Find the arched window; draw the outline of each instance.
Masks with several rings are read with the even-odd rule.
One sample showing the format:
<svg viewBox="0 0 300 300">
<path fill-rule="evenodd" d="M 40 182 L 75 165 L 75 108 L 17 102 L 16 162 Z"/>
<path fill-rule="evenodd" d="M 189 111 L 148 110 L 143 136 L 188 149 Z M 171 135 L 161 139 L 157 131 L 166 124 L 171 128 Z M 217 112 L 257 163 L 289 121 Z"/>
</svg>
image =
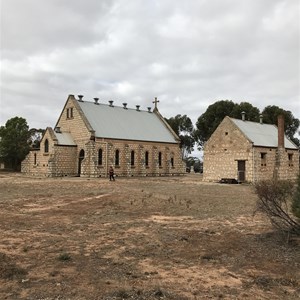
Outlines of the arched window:
<svg viewBox="0 0 300 300">
<path fill-rule="evenodd" d="M 100 148 L 98 151 L 98 165 L 102 165 L 103 163 L 102 156 L 103 158 L 103 150 Z"/>
<path fill-rule="evenodd" d="M 149 153 L 147 150 L 145 153 L 145 166 L 149 166 Z"/>
<path fill-rule="evenodd" d="M 173 169 L 174 165 L 174 157 L 171 157 L 171 166 Z"/>
<path fill-rule="evenodd" d="M 49 143 L 47 138 L 44 143 L 44 152 L 47 153 L 49 152 Z"/>
<path fill-rule="evenodd" d="M 131 154 L 131 166 L 134 166 L 135 162 L 135 153 L 132 149 Z"/>
<path fill-rule="evenodd" d="M 119 159 L 119 152 L 118 148 L 115 152 L 115 166 L 119 166 L 119 162 L 120 164 Z"/>
<path fill-rule="evenodd" d="M 163 166 L 162 165 L 162 154 L 163 153 L 159 152 L 158 159 L 159 167 Z"/>
</svg>

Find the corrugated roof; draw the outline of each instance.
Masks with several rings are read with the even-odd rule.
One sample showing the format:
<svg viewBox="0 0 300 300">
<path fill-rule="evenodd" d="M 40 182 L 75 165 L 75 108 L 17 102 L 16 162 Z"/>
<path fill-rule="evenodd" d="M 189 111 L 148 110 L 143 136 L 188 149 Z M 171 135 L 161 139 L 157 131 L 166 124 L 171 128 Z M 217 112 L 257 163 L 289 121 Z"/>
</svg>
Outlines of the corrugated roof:
<svg viewBox="0 0 300 300">
<path fill-rule="evenodd" d="M 90 124 L 95 132 L 95 137 L 105 138 L 109 138 L 130 140 L 149 141 L 173 143 L 176 143 L 176 139 L 173 135 L 167 128 L 160 118 L 154 113 L 142 110 L 138 111 L 135 109 L 125 109 L 122 107 L 106 105 L 107 104 L 96 104 L 92 102 L 85 102 L 77 101 Z"/>
<path fill-rule="evenodd" d="M 77 144 L 75 144 L 73 139 L 70 133 L 64 132 L 62 133 L 54 132 L 56 137 L 58 141 L 59 146 L 60 145 L 70 146 L 74 146 Z"/>
<path fill-rule="evenodd" d="M 254 122 L 248 121 L 242 121 L 244 120 L 230 118 L 238 127 L 248 138 L 255 146 L 272 147 L 278 147 L 278 128 L 274 125 Z M 284 142 L 285 144 L 285 148 L 294 149 L 299 149 L 285 136 Z"/>
</svg>

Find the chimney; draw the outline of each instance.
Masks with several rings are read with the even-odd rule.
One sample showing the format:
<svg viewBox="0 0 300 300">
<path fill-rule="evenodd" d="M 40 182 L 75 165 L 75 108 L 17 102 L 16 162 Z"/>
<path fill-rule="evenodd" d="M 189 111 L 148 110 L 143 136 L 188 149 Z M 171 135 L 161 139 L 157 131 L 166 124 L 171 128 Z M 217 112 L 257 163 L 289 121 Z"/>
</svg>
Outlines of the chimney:
<svg viewBox="0 0 300 300">
<path fill-rule="evenodd" d="M 263 124 L 263 115 L 261 113 L 259 117 L 260 119 L 260 124 Z"/>
<path fill-rule="evenodd" d="M 284 116 L 282 115 L 278 115 L 278 148 L 284 148 L 285 144 L 284 146 L 284 136 L 285 138 L 284 129 Z"/>
<path fill-rule="evenodd" d="M 139 111 L 141 110 L 139 109 L 140 107 L 140 105 L 136 105 L 136 110 Z"/>
<path fill-rule="evenodd" d="M 94 98 L 94 100 L 95 102 L 93 103 L 98 105 L 99 103 L 98 104 L 99 98 Z"/>
<path fill-rule="evenodd" d="M 245 121 L 245 115 L 246 113 L 244 111 L 240 114 L 242 114 L 242 121 Z"/>
<path fill-rule="evenodd" d="M 127 103 L 123 103 L 123 108 L 126 109 L 127 109 Z"/>
<path fill-rule="evenodd" d="M 82 102 L 83 102 L 82 98 L 85 96 L 82 95 L 78 95 L 79 101 Z"/>
<path fill-rule="evenodd" d="M 113 107 L 113 102 L 115 101 L 111 100 L 109 101 L 107 102 L 109 102 L 109 106 L 112 107 Z"/>
<path fill-rule="evenodd" d="M 149 113 L 151 113 L 151 107 L 147 107 Z"/>
</svg>

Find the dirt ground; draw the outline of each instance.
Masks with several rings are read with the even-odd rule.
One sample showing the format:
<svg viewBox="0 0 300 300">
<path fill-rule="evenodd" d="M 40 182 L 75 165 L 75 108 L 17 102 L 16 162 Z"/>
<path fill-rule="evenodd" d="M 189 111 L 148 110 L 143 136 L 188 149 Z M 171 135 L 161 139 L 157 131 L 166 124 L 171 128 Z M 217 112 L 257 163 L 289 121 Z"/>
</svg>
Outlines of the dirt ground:
<svg viewBox="0 0 300 300">
<path fill-rule="evenodd" d="M 82 178 L 34 178 L 12 173 L 0 173 L 0 299 L 38 299 L 42 300 L 93 299 L 171 299 L 176 300 L 195 299 L 300 299 L 300 240 L 293 240 L 288 244 L 284 242 L 281 235 L 273 231 L 268 221 L 261 215 L 253 215 L 256 199 L 252 185 L 232 185 L 202 182 L 201 175 L 190 175 L 179 177 L 134 178 L 117 178 L 114 183 L 105 178 L 92 179 Z"/>
</svg>

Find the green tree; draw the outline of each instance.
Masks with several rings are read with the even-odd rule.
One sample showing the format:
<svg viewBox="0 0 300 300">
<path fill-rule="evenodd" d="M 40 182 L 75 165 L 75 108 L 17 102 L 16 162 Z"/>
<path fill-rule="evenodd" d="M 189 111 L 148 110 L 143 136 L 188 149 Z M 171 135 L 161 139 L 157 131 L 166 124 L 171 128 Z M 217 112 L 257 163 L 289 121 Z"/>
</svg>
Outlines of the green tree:
<svg viewBox="0 0 300 300">
<path fill-rule="evenodd" d="M 259 120 L 259 118 L 260 112 L 258 108 L 247 102 L 242 102 L 239 104 L 235 104 L 235 105 L 232 111 L 229 116 L 233 118 L 240 119 L 243 111 L 244 113 L 245 111 L 246 120 L 249 120 L 254 122 L 258 122 Z"/>
<path fill-rule="evenodd" d="M 192 122 L 190 118 L 186 115 L 181 115 L 179 114 L 174 117 L 168 118 L 170 119 L 164 118 L 171 127 L 175 133 L 179 136 L 181 142 L 180 146 L 182 151 L 182 157 L 185 158 L 194 150 L 195 141 L 194 136 L 194 127 Z"/>
<path fill-rule="evenodd" d="M 15 170 L 19 170 L 21 161 L 25 158 L 29 151 L 29 142 L 30 135 L 29 128 L 25 119 L 20 117 L 15 117 L 8 120 L 5 125 L 0 127 L 0 156 L 2 161 Z"/>
<path fill-rule="evenodd" d="M 278 115 L 282 114 L 284 116 L 285 124 L 285 133 L 289 139 L 293 141 L 297 146 L 300 146 L 300 143 L 299 139 L 294 136 L 296 133 L 299 127 L 300 123 L 299 119 L 295 118 L 293 115 L 291 111 L 287 111 L 277 106 L 269 106 L 265 107 L 262 113 L 264 122 L 267 124 L 277 124 L 277 121 Z"/>
<path fill-rule="evenodd" d="M 30 147 L 35 149 L 39 149 L 40 147 L 40 142 L 43 135 L 45 131 L 45 129 L 40 129 L 32 128 L 29 130 L 30 134 L 30 140 L 29 138 Z"/>
</svg>

